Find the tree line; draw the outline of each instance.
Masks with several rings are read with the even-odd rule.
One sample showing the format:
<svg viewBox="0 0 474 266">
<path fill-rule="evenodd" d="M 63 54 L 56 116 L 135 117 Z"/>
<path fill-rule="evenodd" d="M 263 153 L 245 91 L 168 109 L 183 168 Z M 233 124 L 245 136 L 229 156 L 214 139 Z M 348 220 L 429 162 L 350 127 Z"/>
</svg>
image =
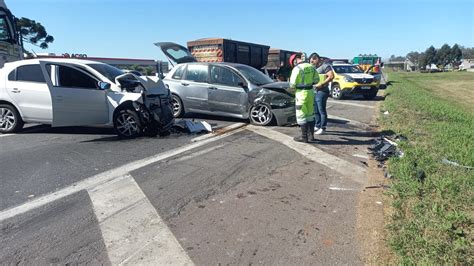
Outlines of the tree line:
<svg viewBox="0 0 474 266">
<path fill-rule="evenodd" d="M 433 64 L 438 66 L 442 66 L 444 67 L 448 65 L 456 66 L 460 65 L 462 59 L 474 59 L 474 47 L 469 48 L 456 44 L 452 46 L 445 44 L 438 49 L 433 46 L 428 47 L 424 52 L 420 52 L 414 51 L 408 53 L 405 57 L 392 55 L 389 59 L 389 62 L 399 61 L 403 61 L 406 59 L 408 59 L 416 65 L 417 65 L 422 69 Z"/>
</svg>

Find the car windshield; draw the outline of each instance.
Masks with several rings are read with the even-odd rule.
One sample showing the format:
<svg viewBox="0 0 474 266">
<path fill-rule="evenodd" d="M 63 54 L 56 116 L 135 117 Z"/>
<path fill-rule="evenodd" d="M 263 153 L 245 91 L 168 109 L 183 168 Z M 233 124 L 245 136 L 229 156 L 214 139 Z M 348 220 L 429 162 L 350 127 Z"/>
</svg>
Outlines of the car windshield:
<svg viewBox="0 0 474 266">
<path fill-rule="evenodd" d="M 337 73 L 363 73 L 361 69 L 356 66 L 346 65 L 342 65 L 344 66 L 333 66 L 334 71 Z"/>
<path fill-rule="evenodd" d="M 243 65 L 235 66 L 235 67 L 249 82 L 258 86 L 264 85 L 267 84 L 271 83 L 274 81 L 272 79 L 261 72 L 252 67 Z"/>
<path fill-rule="evenodd" d="M 108 79 L 113 82 L 115 82 L 115 78 L 120 75 L 124 74 L 125 73 L 121 70 L 117 68 L 110 65 L 104 64 L 89 64 L 87 65 L 93 68 L 93 69 L 97 71 Z"/>
</svg>

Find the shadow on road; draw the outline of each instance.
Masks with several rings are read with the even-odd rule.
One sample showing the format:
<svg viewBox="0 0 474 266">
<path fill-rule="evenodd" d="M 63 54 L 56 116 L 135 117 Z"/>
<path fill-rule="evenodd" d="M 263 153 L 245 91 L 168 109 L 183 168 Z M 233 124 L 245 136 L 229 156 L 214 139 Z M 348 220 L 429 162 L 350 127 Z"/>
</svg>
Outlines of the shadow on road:
<svg viewBox="0 0 474 266">
<path fill-rule="evenodd" d="M 52 134 L 65 134 L 88 135 L 115 135 L 114 129 L 110 128 L 86 127 L 52 127 L 48 125 L 39 125 L 35 126 L 25 127 L 24 129 L 16 134 L 45 134 L 43 133 Z"/>
</svg>

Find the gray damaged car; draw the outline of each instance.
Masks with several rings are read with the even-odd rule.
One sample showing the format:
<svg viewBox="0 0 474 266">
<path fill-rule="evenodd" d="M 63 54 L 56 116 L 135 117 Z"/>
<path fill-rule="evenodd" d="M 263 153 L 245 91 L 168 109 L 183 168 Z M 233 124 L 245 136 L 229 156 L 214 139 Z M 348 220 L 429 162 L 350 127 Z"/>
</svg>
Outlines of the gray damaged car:
<svg viewBox="0 0 474 266">
<path fill-rule="evenodd" d="M 291 91 L 287 82 L 275 82 L 258 70 L 249 66 L 241 64 L 220 62 L 218 63 L 198 62 L 186 48 L 174 43 L 162 42 L 156 44 L 168 58 L 173 67 L 163 80 L 172 93 L 172 101 L 173 113 L 174 117 L 180 117 L 187 113 L 197 113 L 245 119 L 249 119 L 252 124 L 264 126 L 273 124 L 280 125 L 292 124 L 296 121 L 294 103 L 294 92 Z"/>
</svg>

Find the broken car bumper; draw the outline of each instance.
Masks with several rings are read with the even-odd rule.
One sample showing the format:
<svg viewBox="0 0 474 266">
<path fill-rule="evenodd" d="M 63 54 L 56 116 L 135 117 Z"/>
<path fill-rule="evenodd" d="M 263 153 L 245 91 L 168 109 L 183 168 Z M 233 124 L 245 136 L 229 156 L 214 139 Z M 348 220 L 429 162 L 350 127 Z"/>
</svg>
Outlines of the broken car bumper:
<svg viewBox="0 0 474 266">
<path fill-rule="evenodd" d="M 296 111 L 294 105 L 290 107 L 284 108 L 272 109 L 273 114 L 275 117 L 278 126 L 292 124 L 296 123 Z"/>
</svg>

